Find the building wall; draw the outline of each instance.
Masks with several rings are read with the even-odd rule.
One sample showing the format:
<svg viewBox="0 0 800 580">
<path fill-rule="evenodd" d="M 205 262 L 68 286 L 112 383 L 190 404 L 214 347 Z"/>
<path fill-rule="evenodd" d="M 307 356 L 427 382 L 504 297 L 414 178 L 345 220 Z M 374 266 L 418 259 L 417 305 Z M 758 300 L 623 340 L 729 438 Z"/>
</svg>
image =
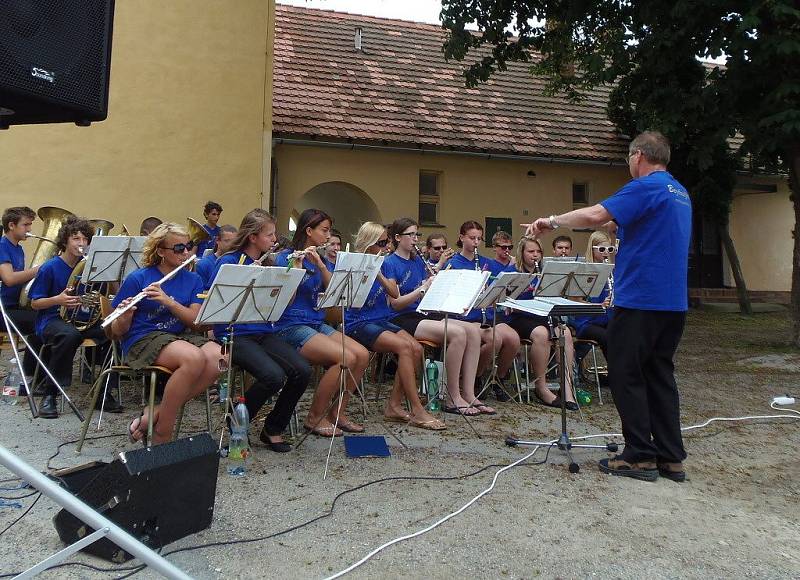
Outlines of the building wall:
<svg viewBox="0 0 800 580">
<path fill-rule="evenodd" d="M 601 201 L 629 179 L 626 168 L 585 165 L 573 165 L 442 155 L 337 149 L 324 147 L 277 144 L 273 150 L 278 172 L 275 199 L 279 229 L 285 232 L 290 214 L 307 209 L 305 194 L 320 184 L 328 182 L 345 182 L 369 196 L 380 211 L 376 218 L 386 223 L 403 216 L 418 217 L 419 170 L 441 171 L 440 223 L 445 227 L 421 226 L 424 235 L 443 230 L 452 246 L 456 242 L 459 225 L 465 221 L 474 219 L 484 223 L 486 216 L 512 218 L 515 239 L 524 232 L 518 224 L 525 223 L 536 217 L 572 210 L 572 181 L 589 183 L 590 203 Z M 338 225 L 354 223 L 342 233 L 353 233 L 359 224 L 348 219 L 348 213 L 365 211 L 357 196 L 343 194 L 341 185 L 334 190 L 339 197 L 332 205 L 334 218 Z M 566 232 L 573 237 L 575 247 L 583 255 L 587 237 L 586 233 Z M 551 244 L 552 234 L 544 238 L 545 244 Z M 490 256 L 489 249 L 482 248 L 481 252 Z"/>
<path fill-rule="evenodd" d="M 783 180 L 778 182 L 778 191 L 774 193 L 740 194 L 734 198 L 729 227 L 741 264 L 747 287 L 751 290 L 780 291 L 790 291 L 793 259 L 793 244 L 792 232 L 795 226 L 794 213 L 787 182 Z M 726 272 L 725 285 L 734 285 L 727 262 L 725 266 Z"/>
<path fill-rule="evenodd" d="M 274 1 L 237 0 L 235 8 L 226 0 L 172 0 L 166 3 L 149 0 L 127 0 L 116 3 L 108 120 L 83 129 L 72 125 L 15 126 L 0 134 L 0 165 L 4 177 L 0 183 L 1 205 L 60 206 L 87 217 L 108 219 L 137 232 L 142 218 L 151 215 L 184 223 L 187 216 L 202 219 L 202 205 L 210 198 L 224 205 L 223 221 L 238 221 L 245 210 L 262 205 L 263 182 L 268 185 L 271 127 L 271 64 L 272 46 L 270 29 L 274 24 Z M 267 179 L 261 174 L 266 166 Z"/>
</svg>

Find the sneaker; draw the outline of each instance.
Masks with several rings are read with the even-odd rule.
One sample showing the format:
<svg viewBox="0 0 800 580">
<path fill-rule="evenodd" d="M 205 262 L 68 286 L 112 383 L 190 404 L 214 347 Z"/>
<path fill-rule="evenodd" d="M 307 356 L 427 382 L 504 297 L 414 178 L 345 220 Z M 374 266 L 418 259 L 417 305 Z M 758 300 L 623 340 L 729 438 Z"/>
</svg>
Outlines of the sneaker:
<svg viewBox="0 0 800 580">
<path fill-rule="evenodd" d="M 613 475 L 623 476 L 650 482 L 656 481 L 659 474 L 655 461 L 629 462 L 623 459 L 621 455 L 618 455 L 613 458 L 604 459 L 599 462 L 599 468 L 601 472 Z"/>
</svg>

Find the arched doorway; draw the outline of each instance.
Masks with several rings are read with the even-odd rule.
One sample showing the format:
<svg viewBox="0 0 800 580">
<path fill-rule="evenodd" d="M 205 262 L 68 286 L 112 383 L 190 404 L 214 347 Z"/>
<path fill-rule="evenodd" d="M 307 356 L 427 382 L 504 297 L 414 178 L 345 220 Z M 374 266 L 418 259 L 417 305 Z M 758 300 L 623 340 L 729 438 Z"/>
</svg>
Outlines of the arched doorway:
<svg viewBox="0 0 800 580">
<path fill-rule="evenodd" d="M 320 209 L 333 217 L 335 223 L 334 227 L 342 233 L 343 237 L 342 243 L 343 247 L 351 241 L 364 221 L 374 221 L 383 224 L 380 212 L 371 197 L 361 189 L 349 183 L 337 181 L 332 181 L 317 185 L 305 193 L 297 202 L 291 213 L 291 220 L 296 223 L 298 217 L 305 209 L 312 208 Z"/>
</svg>

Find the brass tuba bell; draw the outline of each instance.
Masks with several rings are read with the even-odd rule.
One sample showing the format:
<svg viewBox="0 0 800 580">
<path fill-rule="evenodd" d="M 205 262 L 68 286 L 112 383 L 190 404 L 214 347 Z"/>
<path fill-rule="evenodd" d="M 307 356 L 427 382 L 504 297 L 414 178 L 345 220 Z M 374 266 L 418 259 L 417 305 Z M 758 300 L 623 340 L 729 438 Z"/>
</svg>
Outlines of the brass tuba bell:
<svg viewBox="0 0 800 580">
<path fill-rule="evenodd" d="M 57 254 L 59 251 L 55 241 L 59 230 L 64 221 L 70 216 L 75 214 L 62 208 L 49 206 L 40 207 L 37 213 L 43 223 L 42 234 L 41 236 L 30 234 L 28 237 L 39 239 L 39 241 L 34 251 L 30 266 L 31 268 L 42 264 Z M 33 279 L 23 287 L 20 297 L 19 303 L 21 307 L 28 307 L 30 304 L 29 292 L 33 283 Z"/>
<path fill-rule="evenodd" d="M 203 241 L 207 240 L 210 236 L 210 235 L 202 225 L 200 222 L 192 218 L 188 218 L 188 224 L 187 229 L 189 233 L 190 240 L 196 245 Z"/>
<path fill-rule="evenodd" d="M 94 236 L 107 236 L 114 227 L 114 223 L 107 220 L 101 219 L 91 219 L 87 220 L 92 226 L 94 229 Z"/>
</svg>

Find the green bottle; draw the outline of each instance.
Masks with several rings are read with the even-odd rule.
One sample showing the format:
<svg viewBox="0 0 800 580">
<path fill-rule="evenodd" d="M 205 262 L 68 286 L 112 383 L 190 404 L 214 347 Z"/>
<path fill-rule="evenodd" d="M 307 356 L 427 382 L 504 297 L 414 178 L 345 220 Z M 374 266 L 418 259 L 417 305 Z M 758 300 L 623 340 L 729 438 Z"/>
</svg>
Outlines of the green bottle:
<svg viewBox="0 0 800 580">
<path fill-rule="evenodd" d="M 438 380 L 439 371 L 438 370 L 438 365 L 433 361 L 429 359 L 426 359 L 425 369 L 427 382 L 428 394 L 428 403 L 427 408 L 431 411 L 440 411 L 440 402 L 438 396 L 439 391 Z"/>
</svg>

